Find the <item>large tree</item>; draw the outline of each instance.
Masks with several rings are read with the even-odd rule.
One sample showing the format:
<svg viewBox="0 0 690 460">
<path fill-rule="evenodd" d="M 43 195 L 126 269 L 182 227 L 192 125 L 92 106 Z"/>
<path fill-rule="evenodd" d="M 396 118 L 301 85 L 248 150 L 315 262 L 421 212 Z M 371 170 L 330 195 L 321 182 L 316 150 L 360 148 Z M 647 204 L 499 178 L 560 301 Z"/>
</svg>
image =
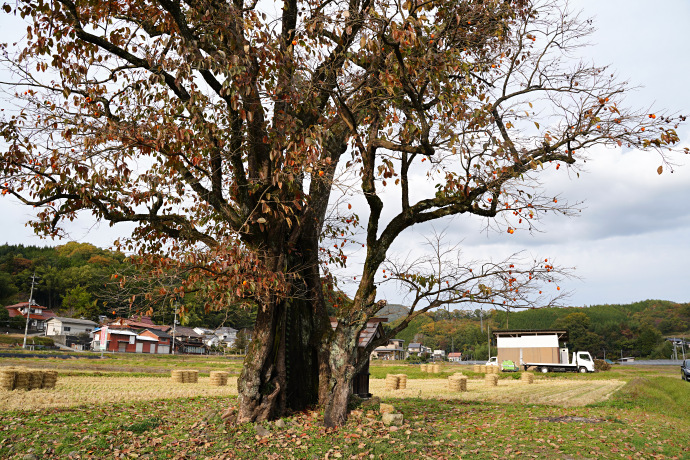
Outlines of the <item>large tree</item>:
<svg viewBox="0 0 690 460">
<path fill-rule="evenodd" d="M 61 224 L 85 210 L 110 223 L 133 222 L 137 228 L 121 247 L 157 256 L 164 269 L 184 269 L 185 286 L 172 289 L 180 297 L 189 289 L 203 289 L 209 306 L 218 309 L 244 298 L 258 305 L 254 335 L 239 384 L 239 421 L 268 419 L 321 401 L 328 426 L 344 423 L 352 379 L 379 338 L 362 350 L 357 336 L 384 303 L 377 301 L 377 284 L 394 279 L 412 294 L 414 309 L 391 333 L 401 330 L 419 313 L 446 303 L 481 302 L 508 308 L 548 303 L 534 283 L 551 281 L 556 269 L 545 260 L 469 262 L 443 254 L 435 265 L 389 258 L 392 244 L 410 227 L 453 216 L 479 216 L 503 232 L 529 231 L 544 212 L 571 213 L 572 207 L 541 189 L 538 177 L 545 170 L 572 170 L 595 143 L 662 150 L 677 142 L 672 118 L 627 110 L 620 104 L 625 88 L 605 69 L 563 59 L 590 29 L 555 3 L 524 0 L 410 0 L 288 1 L 123 0 L 119 1 L 22 0 L 3 8 L 28 20 L 27 34 L 18 46 L 4 46 L 18 83 L 15 99 L 25 107 L 3 120 L 2 131 L 6 144 L 0 163 L 3 192 L 37 208 L 36 230 L 58 236 Z M 323 284 L 334 269 L 347 263 L 347 248 L 354 243 L 366 246 L 353 299 L 338 306 L 334 330 L 326 313 Z M 351 211 L 347 192 L 358 190 L 362 204 Z M 351 235 L 355 228 L 362 228 L 363 242 Z"/>
</svg>

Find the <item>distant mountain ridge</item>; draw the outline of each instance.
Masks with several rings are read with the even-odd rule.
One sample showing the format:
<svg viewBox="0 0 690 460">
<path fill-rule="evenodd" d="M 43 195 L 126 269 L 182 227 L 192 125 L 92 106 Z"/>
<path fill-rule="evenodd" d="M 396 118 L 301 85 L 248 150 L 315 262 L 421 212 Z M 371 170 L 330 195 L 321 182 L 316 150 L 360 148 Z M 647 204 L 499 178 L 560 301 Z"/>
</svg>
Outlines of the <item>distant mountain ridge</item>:
<svg viewBox="0 0 690 460">
<path fill-rule="evenodd" d="M 388 304 L 375 315 L 378 317 L 384 317 L 388 319 L 388 323 L 391 323 L 407 315 L 409 311 L 409 308 L 399 304 Z"/>
</svg>

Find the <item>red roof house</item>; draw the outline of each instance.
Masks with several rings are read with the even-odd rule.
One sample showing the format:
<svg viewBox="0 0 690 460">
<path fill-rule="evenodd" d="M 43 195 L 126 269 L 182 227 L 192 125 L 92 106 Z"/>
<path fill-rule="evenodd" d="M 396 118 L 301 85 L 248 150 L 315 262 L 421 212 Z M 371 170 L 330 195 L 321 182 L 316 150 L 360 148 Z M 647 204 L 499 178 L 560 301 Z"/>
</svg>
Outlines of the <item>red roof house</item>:
<svg viewBox="0 0 690 460">
<path fill-rule="evenodd" d="M 16 304 L 4 307 L 8 310 L 10 319 L 11 318 L 19 316 L 26 318 L 28 312 L 30 321 L 29 324 L 29 329 L 34 330 L 41 331 L 45 330 L 47 320 L 56 316 L 55 313 L 45 307 L 36 304 L 32 304 L 29 312 L 29 302 L 21 302 Z"/>
</svg>

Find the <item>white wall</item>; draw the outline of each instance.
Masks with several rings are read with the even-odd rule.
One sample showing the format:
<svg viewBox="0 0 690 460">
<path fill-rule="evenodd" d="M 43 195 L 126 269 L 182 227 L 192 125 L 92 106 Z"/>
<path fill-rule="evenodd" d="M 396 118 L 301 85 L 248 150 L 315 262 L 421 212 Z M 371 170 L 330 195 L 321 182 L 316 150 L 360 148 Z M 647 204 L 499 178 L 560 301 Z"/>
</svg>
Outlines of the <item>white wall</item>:
<svg viewBox="0 0 690 460">
<path fill-rule="evenodd" d="M 559 348 L 558 337 L 555 333 L 551 335 L 535 335 L 516 337 L 511 337 L 497 336 L 497 348 Z"/>
</svg>

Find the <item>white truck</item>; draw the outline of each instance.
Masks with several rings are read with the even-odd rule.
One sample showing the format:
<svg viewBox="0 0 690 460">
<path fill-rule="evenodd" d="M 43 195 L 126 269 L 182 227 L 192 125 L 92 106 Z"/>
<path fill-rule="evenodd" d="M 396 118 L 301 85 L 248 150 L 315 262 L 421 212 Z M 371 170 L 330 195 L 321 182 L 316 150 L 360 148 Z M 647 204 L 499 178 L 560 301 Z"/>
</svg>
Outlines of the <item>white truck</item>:
<svg viewBox="0 0 690 460">
<path fill-rule="evenodd" d="M 543 363 L 521 362 L 520 365 L 526 370 L 532 367 L 543 373 L 554 372 L 578 372 L 582 373 L 591 372 L 595 372 L 594 362 L 589 352 L 584 351 L 580 351 L 573 353 L 572 361 L 568 363 L 567 355 L 567 349 L 561 363 Z"/>
</svg>

